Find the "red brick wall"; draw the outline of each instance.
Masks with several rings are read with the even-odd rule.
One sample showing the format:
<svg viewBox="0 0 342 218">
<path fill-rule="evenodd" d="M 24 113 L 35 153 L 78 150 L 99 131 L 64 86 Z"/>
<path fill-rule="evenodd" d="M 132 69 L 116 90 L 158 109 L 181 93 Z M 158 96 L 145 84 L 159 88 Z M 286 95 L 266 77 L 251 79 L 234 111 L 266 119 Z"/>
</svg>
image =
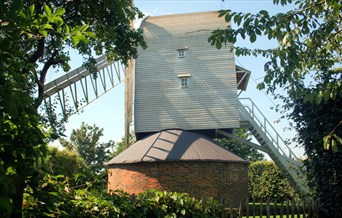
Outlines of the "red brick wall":
<svg viewBox="0 0 342 218">
<path fill-rule="evenodd" d="M 108 176 L 108 189 L 111 190 L 121 189 L 131 194 L 136 194 L 152 188 L 154 189 L 181 192 L 186 192 L 195 197 L 200 198 L 204 196 L 208 197 L 210 196 L 219 200 L 224 199 L 225 205 L 234 204 L 233 206 L 238 207 L 240 200 L 248 198 L 248 165 L 241 163 L 215 162 L 155 162 L 153 163 L 147 163 L 125 164 L 113 165 L 109 167 Z"/>
</svg>

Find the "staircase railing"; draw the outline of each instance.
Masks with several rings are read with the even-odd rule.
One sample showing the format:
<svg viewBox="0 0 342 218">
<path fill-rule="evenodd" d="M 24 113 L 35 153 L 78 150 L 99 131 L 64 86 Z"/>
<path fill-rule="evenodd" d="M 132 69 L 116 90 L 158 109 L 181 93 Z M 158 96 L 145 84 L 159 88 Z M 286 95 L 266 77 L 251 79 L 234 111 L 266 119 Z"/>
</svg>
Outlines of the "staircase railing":
<svg viewBox="0 0 342 218">
<path fill-rule="evenodd" d="M 243 107 L 257 124 L 265 135 L 271 142 L 276 148 L 279 152 L 282 155 L 290 159 L 297 160 L 298 160 L 298 158 L 282 137 L 279 134 L 273 126 L 267 119 L 262 112 L 255 104 L 250 98 L 239 98 L 240 102 L 240 108 Z"/>
<path fill-rule="evenodd" d="M 288 145 L 282 138 L 274 128 L 272 124 L 268 121 L 261 111 L 254 103 L 250 98 L 244 98 L 240 100 L 239 105 L 239 109 L 241 113 L 250 124 L 250 129 L 255 137 L 263 147 L 267 148 L 269 155 L 279 168 L 289 180 L 295 189 L 304 196 L 308 194 L 308 189 L 306 185 L 306 178 L 302 174 L 298 173 L 298 169 L 302 169 L 303 165 L 296 156 Z M 241 102 L 242 100 L 244 103 L 243 105 Z"/>
</svg>

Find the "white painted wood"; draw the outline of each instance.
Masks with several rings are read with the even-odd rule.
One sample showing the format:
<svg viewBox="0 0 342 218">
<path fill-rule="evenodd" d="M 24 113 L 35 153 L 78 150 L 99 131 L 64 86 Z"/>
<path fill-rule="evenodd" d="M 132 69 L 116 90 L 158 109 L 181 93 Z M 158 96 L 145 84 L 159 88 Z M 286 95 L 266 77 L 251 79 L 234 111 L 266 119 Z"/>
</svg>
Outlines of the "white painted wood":
<svg viewBox="0 0 342 218">
<path fill-rule="evenodd" d="M 218 18 L 218 12 L 196 13 L 155 17 L 149 17 L 142 23 L 141 28 L 144 32 L 144 36 L 148 46 L 147 50 L 139 49 L 136 61 L 134 114 L 135 132 L 151 132 L 174 128 L 189 130 L 234 128 L 239 127 L 239 113 L 237 107 L 237 87 L 234 57 L 230 51 L 231 45 L 224 46 L 220 51 L 209 44 L 208 39 L 212 30 L 219 28 L 225 28 L 227 24 L 223 18 Z M 190 74 L 189 81 L 189 87 L 181 88 L 179 74 Z M 178 49 L 185 49 L 185 57 L 178 57 Z"/>
</svg>

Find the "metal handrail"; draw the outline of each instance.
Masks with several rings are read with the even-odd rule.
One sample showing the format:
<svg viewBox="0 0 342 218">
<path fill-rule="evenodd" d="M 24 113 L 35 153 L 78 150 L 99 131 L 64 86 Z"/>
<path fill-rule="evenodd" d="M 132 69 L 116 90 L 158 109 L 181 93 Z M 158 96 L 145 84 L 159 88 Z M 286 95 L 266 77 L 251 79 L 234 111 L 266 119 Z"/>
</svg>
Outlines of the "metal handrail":
<svg viewBox="0 0 342 218">
<path fill-rule="evenodd" d="M 239 98 L 240 102 L 245 100 L 250 102 L 251 104 L 251 108 L 249 105 L 243 104 L 241 103 L 244 108 L 248 111 L 249 111 L 252 118 L 258 125 L 267 138 L 273 143 L 271 144 L 275 144 L 278 151 L 280 152 L 285 156 L 291 159 L 297 160 L 298 158 L 297 157 L 292 150 L 285 142 L 282 137 L 281 137 L 273 126 L 267 119 L 261 111 L 250 98 Z M 279 144 L 283 144 L 285 147 L 289 152 L 289 153 L 285 152 L 283 147 Z M 273 136 L 270 130 L 272 131 L 274 135 Z M 268 125 L 271 128 L 267 128 Z M 260 117 L 261 115 L 261 119 L 260 121 Z"/>
</svg>

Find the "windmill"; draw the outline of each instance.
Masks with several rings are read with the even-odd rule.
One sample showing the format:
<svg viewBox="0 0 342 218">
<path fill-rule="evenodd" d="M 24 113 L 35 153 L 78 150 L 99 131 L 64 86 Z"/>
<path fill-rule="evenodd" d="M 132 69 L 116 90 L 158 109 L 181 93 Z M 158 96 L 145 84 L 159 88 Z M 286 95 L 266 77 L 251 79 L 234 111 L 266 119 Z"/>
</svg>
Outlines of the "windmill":
<svg viewBox="0 0 342 218">
<path fill-rule="evenodd" d="M 234 53 L 230 52 L 233 45 L 229 44 L 218 50 L 207 43 L 207 39 L 211 31 L 218 28 L 225 28 L 227 24 L 223 19 L 218 19 L 216 11 L 189 14 L 148 17 L 142 22 L 141 28 L 144 32 L 144 37 L 149 47 L 145 50 L 139 49 L 137 60 L 130 60 L 127 69 L 118 62 L 114 63 L 107 63 L 104 56 L 97 60 L 99 73 L 97 79 L 92 77 L 88 71 L 81 67 L 46 85 L 46 102 L 48 103 L 53 95 L 57 95 L 63 111 L 65 111 L 67 90 L 77 111 L 80 109 L 79 100 L 81 95 L 86 105 L 103 94 L 125 79 L 125 123 L 126 143 L 134 113 L 134 128 L 137 139 L 142 139 L 164 130 L 184 130 L 203 135 L 210 138 L 217 137 L 230 137 L 245 143 L 267 153 L 278 166 L 294 187 L 301 193 L 306 193 L 307 189 L 294 167 L 302 167 L 296 156 L 273 127 L 262 112 L 251 99 L 238 99 L 238 92 L 246 89 L 250 73 L 250 71 L 234 64 Z M 258 143 L 249 142 L 232 135 L 233 130 L 240 127 L 248 128 L 255 137 Z"/>
</svg>

